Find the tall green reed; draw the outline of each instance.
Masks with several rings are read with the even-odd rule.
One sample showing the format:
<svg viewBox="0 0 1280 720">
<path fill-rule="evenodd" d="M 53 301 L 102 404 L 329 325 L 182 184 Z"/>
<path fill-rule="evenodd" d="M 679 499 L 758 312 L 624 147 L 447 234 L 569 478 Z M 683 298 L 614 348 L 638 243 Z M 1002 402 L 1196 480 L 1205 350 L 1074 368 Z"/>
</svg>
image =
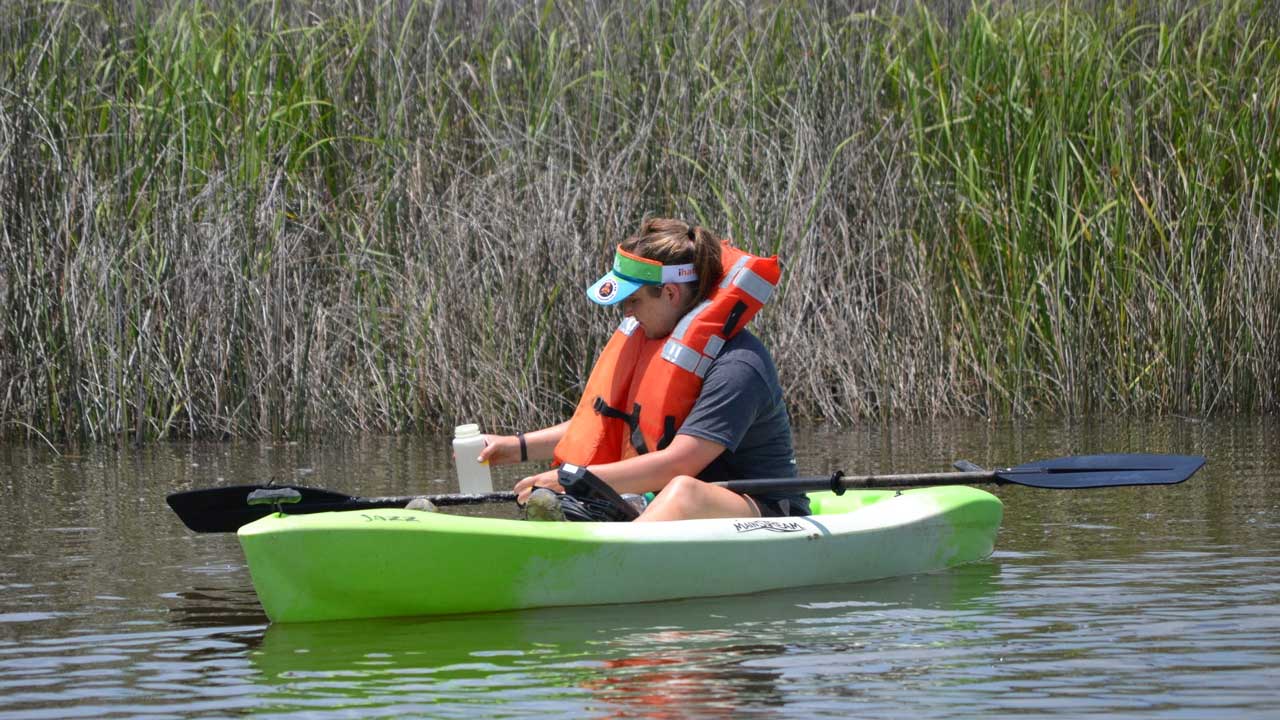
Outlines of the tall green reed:
<svg viewBox="0 0 1280 720">
<path fill-rule="evenodd" d="M 802 3 L 553 3 L 486 6 L 404 0 L 379 4 L 264 2 L 84 6 L 17 0 L 0 13 L 0 420 L 6 432 L 134 442 L 165 436 L 301 436 L 309 432 L 400 431 L 475 419 L 494 429 L 525 428 L 564 417 L 615 317 L 584 302 L 580 289 L 603 268 L 606 252 L 649 214 L 685 216 L 731 235 L 744 247 L 782 255 L 788 271 L 778 299 L 756 323 L 776 355 L 794 415 L 836 420 L 969 414 L 1274 411 L 1280 392 L 1280 271 L 1277 267 L 1280 173 L 1276 136 L 1280 42 L 1265 3 L 927 4 L 813 9 Z"/>
<path fill-rule="evenodd" d="M 918 180 L 935 187 L 943 210 L 936 216 L 934 273 L 953 290 L 953 312 L 972 335 L 957 347 L 991 394 L 984 404 L 1021 413 L 1045 404 L 1065 412 L 1122 409 L 1186 412 L 1275 407 L 1275 382 L 1253 382 L 1276 374 L 1276 355 L 1240 349 L 1271 345 L 1272 322 L 1245 318 L 1277 303 L 1275 234 L 1261 229 L 1273 224 L 1277 209 L 1275 117 L 1277 42 L 1262 3 L 1237 2 L 1193 7 L 1172 22 L 1136 23 L 1130 7 L 1085 14 L 1068 8 L 976 12 L 949 33 L 924 12 L 916 44 L 898 74 L 920 162 Z M 1244 376 L 1250 387 L 1234 389 Z"/>
</svg>

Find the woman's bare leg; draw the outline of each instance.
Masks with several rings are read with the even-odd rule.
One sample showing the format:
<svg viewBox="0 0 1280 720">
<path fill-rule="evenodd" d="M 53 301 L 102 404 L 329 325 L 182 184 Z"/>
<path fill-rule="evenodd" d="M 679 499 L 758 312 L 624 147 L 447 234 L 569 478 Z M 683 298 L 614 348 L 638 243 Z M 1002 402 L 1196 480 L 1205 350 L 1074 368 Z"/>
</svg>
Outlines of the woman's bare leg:
<svg viewBox="0 0 1280 720">
<path fill-rule="evenodd" d="M 759 517 L 760 513 L 754 502 L 747 497 L 721 487 L 704 482 L 690 476 L 682 475 L 672 479 L 654 499 L 635 522 L 693 519 L 744 517 Z"/>
</svg>

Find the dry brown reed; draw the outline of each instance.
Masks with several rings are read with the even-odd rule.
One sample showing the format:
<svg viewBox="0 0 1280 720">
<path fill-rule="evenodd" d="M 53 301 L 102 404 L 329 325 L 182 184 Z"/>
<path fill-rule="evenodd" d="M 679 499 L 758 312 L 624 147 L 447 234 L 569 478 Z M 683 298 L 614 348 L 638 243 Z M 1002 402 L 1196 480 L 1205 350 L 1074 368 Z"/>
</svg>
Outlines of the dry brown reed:
<svg viewBox="0 0 1280 720">
<path fill-rule="evenodd" d="M 1280 32 L 1265 3 L 1097 3 L 1084 9 L 1041 3 L 692 3 L 472 3 L 232 2 L 79 5 L 16 0 L 0 11 L 0 430 L 96 440 L 401 432 L 476 420 L 492 431 L 526 428 L 563 418 L 616 317 L 587 303 L 581 290 L 603 269 L 607 251 L 649 214 L 688 217 L 786 262 L 785 286 L 756 326 L 775 354 L 794 415 L 831 421 L 1029 413 L 1274 411 L 1280 404 Z"/>
</svg>

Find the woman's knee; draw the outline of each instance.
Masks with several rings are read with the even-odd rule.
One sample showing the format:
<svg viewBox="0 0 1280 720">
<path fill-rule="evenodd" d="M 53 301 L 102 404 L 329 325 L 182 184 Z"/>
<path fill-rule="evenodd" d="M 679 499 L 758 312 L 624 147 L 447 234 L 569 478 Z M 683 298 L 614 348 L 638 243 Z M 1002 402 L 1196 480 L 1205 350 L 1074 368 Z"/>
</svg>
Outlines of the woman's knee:
<svg viewBox="0 0 1280 720">
<path fill-rule="evenodd" d="M 701 495 L 699 486 L 704 485 L 700 480 L 688 475 L 680 475 L 671 479 L 656 496 L 654 503 L 673 509 L 679 508 L 683 509 L 696 506 Z"/>
<path fill-rule="evenodd" d="M 641 517 L 642 521 L 727 517 L 751 517 L 759 514 L 754 505 L 745 497 L 704 482 L 691 476 L 683 475 L 674 478 L 665 486 Z"/>
<path fill-rule="evenodd" d="M 673 478 L 662 490 L 660 494 L 668 494 L 673 499 L 695 498 L 700 495 L 706 484 L 694 477 L 687 475 L 680 475 Z"/>
</svg>

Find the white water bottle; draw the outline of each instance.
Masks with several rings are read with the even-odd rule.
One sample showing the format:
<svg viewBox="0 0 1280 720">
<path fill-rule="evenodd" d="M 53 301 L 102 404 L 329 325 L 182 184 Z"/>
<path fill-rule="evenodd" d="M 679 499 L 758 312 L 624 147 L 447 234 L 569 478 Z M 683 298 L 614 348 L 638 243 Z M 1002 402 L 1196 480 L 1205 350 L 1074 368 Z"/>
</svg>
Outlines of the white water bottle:
<svg viewBox="0 0 1280 720">
<path fill-rule="evenodd" d="M 492 493 L 493 489 L 489 465 L 478 462 L 477 457 L 486 444 L 477 424 L 463 424 L 455 427 L 455 435 L 452 441 L 460 492 L 466 494 Z"/>
</svg>

